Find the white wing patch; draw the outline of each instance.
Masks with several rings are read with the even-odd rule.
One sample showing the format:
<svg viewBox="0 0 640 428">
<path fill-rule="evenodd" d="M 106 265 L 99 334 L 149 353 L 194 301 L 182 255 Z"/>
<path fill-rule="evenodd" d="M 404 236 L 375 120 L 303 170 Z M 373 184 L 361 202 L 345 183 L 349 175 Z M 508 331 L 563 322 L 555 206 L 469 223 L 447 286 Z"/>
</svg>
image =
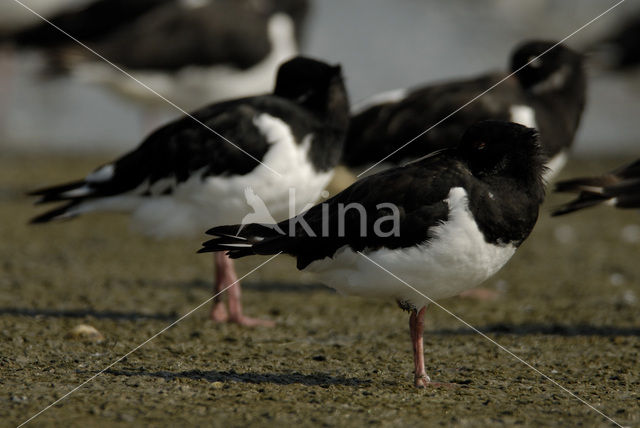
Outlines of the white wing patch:
<svg viewBox="0 0 640 428">
<path fill-rule="evenodd" d="M 103 166 L 95 171 L 89 174 L 84 180 L 91 183 L 100 182 L 105 182 L 111 180 L 115 172 L 115 168 L 113 164 L 108 164 Z"/>
<path fill-rule="evenodd" d="M 71 198 L 78 198 L 86 196 L 91 194 L 93 190 L 89 187 L 89 186 L 85 185 L 84 186 L 67 191 L 62 193 L 61 195 L 62 197 Z"/>
<path fill-rule="evenodd" d="M 534 110 L 530 107 L 525 105 L 514 105 L 510 107 L 510 120 L 515 123 L 517 123 L 530 128 L 538 128 L 535 120 L 535 114 Z"/>
<path fill-rule="evenodd" d="M 282 120 L 265 113 L 258 115 L 253 118 L 253 123 L 260 132 L 265 138 L 269 144 L 284 140 L 292 140 L 293 136 L 289 127 Z"/>
<path fill-rule="evenodd" d="M 376 105 L 384 104 L 389 103 L 396 103 L 401 101 L 406 97 L 408 93 L 408 89 L 397 89 L 380 93 L 366 99 L 357 104 L 352 107 L 352 114 L 358 114 L 363 111 L 367 109 Z"/>
</svg>

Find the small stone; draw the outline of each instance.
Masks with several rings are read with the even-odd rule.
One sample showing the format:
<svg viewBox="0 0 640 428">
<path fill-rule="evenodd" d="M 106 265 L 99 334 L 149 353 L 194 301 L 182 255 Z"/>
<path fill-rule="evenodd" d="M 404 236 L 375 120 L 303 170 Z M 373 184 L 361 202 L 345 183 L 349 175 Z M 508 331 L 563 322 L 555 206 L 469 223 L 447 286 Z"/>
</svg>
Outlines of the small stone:
<svg viewBox="0 0 640 428">
<path fill-rule="evenodd" d="M 629 290 L 628 290 L 623 293 L 622 299 L 625 304 L 630 305 L 635 305 L 637 301 L 638 300 L 636 295 L 633 291 Z"/>
<path fill-rule="evenodd" d="M 211 384 L 211 386 L 212 388 L 217 389 L 222 389 L 224 387 L 224 383 L 220 381 L 216 381 Z"/>
<path fill-rule="evenodd" d="M 576 239 L 576 234 L 575 230 L 572 226 L 564 224 L 566 225 L 561 225 L 556 227 L 553 232 L 555 240 L 560 243 L 565 244 L 573 243 Z"/>
<path fill-rule="evenodd" d="M 610 283 L 615 286 L 619 286 L 624 284 L 625 282 L 625 278 L 623 274 L 619 273 L 612 273 L 609 278 Z"/>
<path fill-rule="evenodd" d="M 85 324 L 80 324 L 72 329 L 70 332 L 65 335 L 65 339 L 87 341 L 98 343 L 103 342 L 105 338 L 95 327 Z"/>
<path fill-rule="evenodd" d="M 625 242 L 631 244 L 635 244 L 640 242 L 640 225 L 634 224 L 628 224 L 621 229 L 621 239 Z"/>
<path fill-rule="evenodd" d="M 130 422 L 134 422 L 135 419 L 134 416 L 133 416 L 129 414 L 125 414 L 121 413 L 122 414 L 118 414 L 118 419 L 119 421 Z"/>
</svg>

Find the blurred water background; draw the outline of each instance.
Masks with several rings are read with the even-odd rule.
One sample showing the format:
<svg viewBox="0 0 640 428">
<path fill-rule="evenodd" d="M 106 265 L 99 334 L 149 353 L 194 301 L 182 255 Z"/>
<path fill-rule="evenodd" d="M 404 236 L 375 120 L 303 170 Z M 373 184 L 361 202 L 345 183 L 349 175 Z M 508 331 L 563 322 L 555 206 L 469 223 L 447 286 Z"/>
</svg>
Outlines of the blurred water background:
<svg viewBox="0 0 640 428">
<path fill-rule="evenodd" d="M 522 40 L 530 38 L 562 39 L 618 2 L 599 0 L 448 0 L 314 0 L 302 47 L 303 53 L 343 64 L 351 97 L 354 102 L 381 91 L 444 79 L 463 77 L 506 67 L 511 49 Z M 2 52 L 0 59 L 0 149 L 50 150 L 115 152 L 134 147 L 154 126 L 181 114 L 172 107 L 151 112 L 104 89 L 67 78 L 44 80 L 37 73 L 42 59 L 35 53 Z M 640 102 L 640 71 L 623 74 L 600 73 L 591 76 L 587 111 L 574 148 L 575 153 L 589 155 L 639 153 L 637 121 Z M 568 40 L 569 47 L 581 48 L 619 25 L 622 20 L 640 9 L 637 1 L 628 0 Z M 3 0 L 0 13 L 6 15 L 11 8 L 23 8 L 12 0 Z"/>
</svg>

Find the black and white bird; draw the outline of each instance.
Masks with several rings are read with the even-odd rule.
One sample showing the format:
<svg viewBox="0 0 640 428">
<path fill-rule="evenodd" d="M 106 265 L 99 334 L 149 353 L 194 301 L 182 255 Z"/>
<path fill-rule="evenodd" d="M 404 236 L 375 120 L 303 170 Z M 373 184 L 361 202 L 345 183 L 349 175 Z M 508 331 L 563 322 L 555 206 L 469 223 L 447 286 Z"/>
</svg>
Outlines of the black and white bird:
<svg viewBox="0 0 640 428">
<path fill-rule="evenodd" d="M 587 48 L 589 56 L 595 64 L 608 69 L 624 71 L 635 69 L 640 65 L 640 13 L 636 13 L 623 22 L 616 25 L 615 29 L 607 35 Z"/>
<path fill-rule="evenodd" d="M 127 76 L 47 23 L 14 36 L 15 43 L 43 47 L 47 53 L 53 68 L 70 71 L 75 76 L 86 82 L 102 84 L 130 98 L 155 104 L 165 102 L 139 82 L 184 108 L 196 108 L 206 103 L 266 93 L 270 90 L 279 65 L 297 54 L 299 37 L 308 11 L 308 0 L 136 0 L 131 4 L 125 0 L 99 0 L 84 9 L 52 18 L 52 22 L 134 77 Z"/>
<path fill-rule="evenodd" d="M 45 50 L 69 47 L 77 43 L 69 35 L 85 43 L 92 43 L 105 37 L 132 23 L 141 16 L 160 6 L 175 2 L 177 0 L 88 0 L 73 3 L 53 14 L 49 13 L 46 22 L 27 9 L 17 4 L 13 6 L 22 12 L 29 15 L 33 22 L 20 28 L 16 28 L 12 31 L 8 28 L 0 32 L 0 41 L 10 42 L 22 48 L 45 49 Z M 25 4 L 38 14 L 47 9 L 42 5 L 34 5 L 31 1 Z M 54 27 L 60 28 L 64 33 Z"/>
<path fill-rule="evenodd" d="M 68 218 L 95 211 L 117 211 L 130 213 L 135 228 L 155 237 L 196 235 L 214 224 L 220 225 L 239 222 L 245 217 L 263 222 L 283 219 L 300 212 L 317 199 L 329 181 L 340 158 L 349 118 L 349 107 L 340 67 L 303 57 L 297 57 L 280 66 L 273 94 L 240 99 L 211 105 L 159 128 L 145 139 L 138 148 L 118 159 L 100 167 L 83 179 L 66 184 L 37 190 L 31 194 L 40 196 L 38 203 L 62 202 L 62 205 L 34 218 L 32 222 L 39 223 Z M 238 285 L 229 289 L 229 315 L 220 301 L 215 303 L 210 316 L 217 321 L 227 320 L 246 325 L 254 325 L 263 323 L 242 315 Z M 216 292 L 237 280 L 232 261 L 222 254 L 215 256 L 217 272 Z"/>
<path fill-rule="evenodd" d="M 566 162 L 566 154 L 574 139 L 585 104 L 586 83 L 582 56 L 561 44 L 549 51 L 556 43 L 549 41 L 528 41 L 517 47 L 511 56 L 510 73 L 519 70 L 516 74 L 499 84 L 509 73 L 502 72 L 490 73 L 474 78 L 381 93 L 354 107 L 343 160 L 349 168 L 362 169 L 383 160 L 382 166 L 398 165 L 455 143 L 470 125 L 480 120 L 505 120 L 538 129 L 544 154 L 549 158 L 546 179 L 550 179 Z M 491 87 L 490 91 L 425 133 L 425 131 Z M 419 138 L 400 149 L 404 145 L 423 133 Z"/>
<path fill-rule="evenodd" d="M 275 224 L 256 224 L 213 227 L 207 233 L 217 237 L 204 243 L 200 252 L 225 251 L 232 259 L 257 254 L 269 255 L 282 252 L 296 257 L 298 269 L 317 273 L 320 280 L 344 294 L 395 299 L 403 309 L 410 311 L 410 327 L 414 353 L 416 386 L 422 387 L 430 382 L 424 368 L 422 332 L 425 309 L 433 301 L 453 296 L 482 282 L 498 271 L 512 256 L 534 227 L 544 195 L 543 173 L 544 160 L 533 129 L 507 122 L 487 121 L 470 126 L 457 147 L 446 149 L 400 167 L 394 168 L 363 178 L 329 200 L 313 207 L 298 217 Z M 409 287 L 381 270 L 385 269 L 405 281 Z"/>
<path fill-rule="evenodd" d="M 634 162 L 621 167 L 606 174 L 598 176 L 571 179 L 558 182 L 555 187 L 555 191 L 578 194 L 577 198 L 556 209 L 551 215 L 555 216 L 564 215 L 578 210 L 602 204 L 620 208 L 640 208 L 640 158 Z"/>
<path fill-rule="evenodd" d="M 35 14 L 17 2 L 13 1 L 0 3 L 0 40 L 9 35 L 16 34 L 39 25 L 42 21 L 39 15 L 48 19 L 74 9 L 80 4 L 84 3 L 91 0 L 32 0 L 23 3 L 39 14 Z"/>
</svg>

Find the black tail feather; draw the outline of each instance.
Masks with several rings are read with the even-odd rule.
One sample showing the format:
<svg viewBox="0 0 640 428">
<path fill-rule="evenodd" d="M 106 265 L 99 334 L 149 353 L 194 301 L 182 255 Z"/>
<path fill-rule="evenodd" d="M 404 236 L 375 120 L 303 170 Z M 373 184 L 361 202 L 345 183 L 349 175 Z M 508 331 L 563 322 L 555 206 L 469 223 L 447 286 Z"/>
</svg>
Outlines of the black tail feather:
<svg viewBox="0 0 640 428">
<path fill-rule="evenodd" d="M 594 194 L 581 194 L 581 196 L 555 209 L 551 214 L 553 217 L 571 213 L 575 211 L 595 206 L 602 203 L 607 200 L 607 198 Z"/>
<path fill-rule="evenodd" d="M 69 215 L 69 211 L 72 207 L 76 206 L 80 202 L 74 201 L 70 201 L 70 202 L 59 207 L 55 208 L 33 218 L 28 222 L 31 224 L 36 224 L 45 223 L 55 219 L 70 219 L 76 215 Z"/>
<path fill-rule="evenodd" d="M 232 225 L 218 226 L 207 230 L 207 234 L 216 237 L 208 241 L 204 242 L 202 248 L 197 251 L 200 253 L 226 251 L 230 258 L 238 258 L 250 255 L 259 254 L 274 254 L 279 251 L 272 252 L 263 245 L 282 236 L 275 225 L 251 224 L 247 225 Z"/>
<path fill-rule="evenodd" d="M 577 193 L 591 189 L 597 188 L 601 188 L 609 183 L 610 185 L 609 180 L 606 180 L 601 177 L 594 177 L 590 178 L 581 178 L 562 181 L 555 184 L 554 192 L 571 193 Z"/>
<path fill-rule="evenodd" d="M 74 200 L 82 198 L 80 197 L 74 197 L 64 196 L 64 193 L 83 187 L 87 184 L 84 180 L 77 181 L 55 186 L 38 189 L 28 193 L 29 196 L 42 196 L 35 204 L 39 204 L 69 200 Z"/>
</svg>

